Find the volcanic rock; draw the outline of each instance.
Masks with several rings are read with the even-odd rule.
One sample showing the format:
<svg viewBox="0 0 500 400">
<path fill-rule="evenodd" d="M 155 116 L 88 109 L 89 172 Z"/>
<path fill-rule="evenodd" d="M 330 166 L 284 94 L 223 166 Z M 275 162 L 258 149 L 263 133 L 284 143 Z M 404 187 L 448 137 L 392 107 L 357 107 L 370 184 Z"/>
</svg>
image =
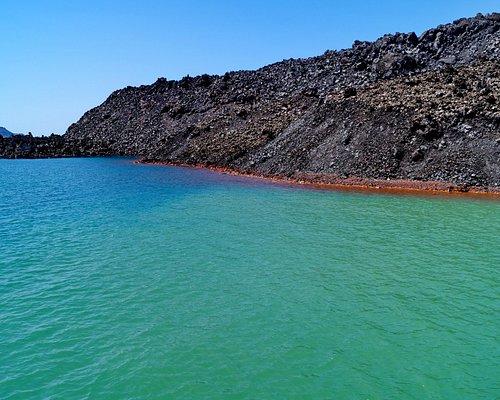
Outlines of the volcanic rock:
<svg viewBox="0 0 500 400">
<path fill-rule="evenodd" d="M 135 155 L 149 161 L 214 166 L 269 176 L 297 178 L 307 177 L 327 181 L 332 177 L 349 177 L 443 181 L 465 186 L 500 187 L 500 27 L 499 14 L 481 15 L 464 19 L 428 30 L 418 37 L 415 33 L 386 35 L 374 42 L 355 42 L 350 49 L 326 52 L 319 57 L 286 60 L 252 71 L 229 72 L 221 76 L 186 77 L 179 81 L 171 81 L 161 78 L 151 85 L 124 88 L 115 92 L 101 105 L 85 113 L 78 122 L 70 126 L 62 139 L 68 143 L 61 155 Z M 0 145 L 0 156 L 43 156 L 43 151 L 25 152 L 4 143 Z"/>
</svg>

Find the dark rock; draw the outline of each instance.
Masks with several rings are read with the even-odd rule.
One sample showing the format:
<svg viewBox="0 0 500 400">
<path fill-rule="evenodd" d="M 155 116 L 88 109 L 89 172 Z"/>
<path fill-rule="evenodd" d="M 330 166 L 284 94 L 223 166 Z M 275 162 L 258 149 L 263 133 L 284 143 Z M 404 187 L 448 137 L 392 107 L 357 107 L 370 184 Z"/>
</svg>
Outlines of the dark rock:
<svg viewBox="0 0 500 400">
<path fill-rule="evenodd" d="M 400 161 L 403 160 L 405 153 L 404 149 L 402 148 L 395 148 L 393 151 L 393 155 L 395 159 L 400 160 Z"/>
<path fill-rule="evenodd" d="M 408 36 L 407 41 L 408 39 L 408 43 L 414 46 L 416 46 L 417 45 L 419 41 L 418 36 L 414 33 L 416 32 L 411 32 Z"/>
<path fill-rule="evenodd" d="M 356 88 L 352 87 L 351 87 L 344 89 L 344 97 L 347 98 L 351 97 L 356 96 L 357 92 Z"/>
<path fill-rule="evenodd" d="M 438 128 L 430 128 L 426 130 L 425 130 L 423 134 L 423 136 L 426 140 L 431 141 L 439 138 L 443 135 Z"/>
<path fill-rule="evenodd" d="M 497 22 L 500 22 L 500 13 L 492 13 L 485 16 L 484 17 L 485 19 Z"/>
<path fill-rule="evenodd" d="M 424 154 L 423 152 L 420 148 L 416 150 L 411 154 L 411 161 L 416 162 L 423 160 L 424 156 Z"/>
</svg>

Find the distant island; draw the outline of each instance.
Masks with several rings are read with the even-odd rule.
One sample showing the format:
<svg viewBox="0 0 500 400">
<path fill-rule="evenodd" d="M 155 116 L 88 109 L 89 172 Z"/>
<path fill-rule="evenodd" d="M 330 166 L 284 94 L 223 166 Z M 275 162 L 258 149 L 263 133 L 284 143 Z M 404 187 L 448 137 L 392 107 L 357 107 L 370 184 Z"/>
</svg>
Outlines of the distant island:
<svg viewBox="0 0 500 400">
<path fill-rule="evenodd" d="M 418 36 L 414 33 L 385 35 L 374 42 L 355 41 L 351 49 L 326 52 L 319 57 L 286 60 L 252 71 L 229 72 L 221 76 L 205 75 L 174 81 L 161 78 L 151 85 L 124 88 L 115 92 L 101 105 L 88 111 L 61 136 L 53 135 L 46 138 L 5 138 L 0 141 L 0 157 L 11 158 L 123 155 L 136 156 L 146 162 L 213 167 L 239 173 L 310 182 L 388 186 L 405 185 L 412 182 L 414 187 L 425 189 L 481 190 L 500 191 L 500 13 L 461 19 L 429 30 Z"/>
<path fill-rule="evenodd" d="M 4 127 L 0 127 L 0 136 L 5 137 L 9 137 L 15 135 L 15 134 L 11 132 Z"/>
</svg>

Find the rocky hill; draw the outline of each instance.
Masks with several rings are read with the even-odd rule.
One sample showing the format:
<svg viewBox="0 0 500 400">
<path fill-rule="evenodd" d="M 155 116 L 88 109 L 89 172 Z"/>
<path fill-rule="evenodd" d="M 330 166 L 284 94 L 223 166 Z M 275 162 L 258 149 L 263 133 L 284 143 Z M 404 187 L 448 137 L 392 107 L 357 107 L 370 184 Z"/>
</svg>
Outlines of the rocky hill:
<svg viewBox="0 0 500 400">
<path fill-rule="evenodd" d="M 400 179 L 451 182 L 457 185 L 492 187 L 500 187 L 500 13 L 459 20 L 427 31 L 418 37 L 415 33 L 386 35 L 374 42 L 355 42 L 350 49 L 326 52 L 315 58 L 286 60 L 254 71 L 229 72 L 222 76 L 186 77 L 179 81 L 171 81 L 161 78 L 152 85 L 129 87 L 116 91 L 101 105 L 85 113 L 78 122 L 70 126 L 64 138 L 71 143 L 86 143 L 83 153 L 137 155 L 149 161 L 224 167 L 237 171 L 277 177 L 325 181 L 335 181 L 346 178 Z"/>
</svg>

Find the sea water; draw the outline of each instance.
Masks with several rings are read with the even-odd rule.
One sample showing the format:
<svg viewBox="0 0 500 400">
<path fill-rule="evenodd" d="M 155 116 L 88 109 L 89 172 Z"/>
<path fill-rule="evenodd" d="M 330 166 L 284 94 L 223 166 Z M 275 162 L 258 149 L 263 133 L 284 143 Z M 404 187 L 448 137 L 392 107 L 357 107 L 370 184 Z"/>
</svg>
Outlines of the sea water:
<svg viewBox="0 0 500 400">
<path fill-rule="evenodd" d="M 321 191 L 194 169 L 139 165 L 123 158 L 91 159 L 0 160 L 0 399 L 272 399 L 494 399 L 500 397 L 500 278 L 500 202 L 452 196 L 424 197 Z"/>
</svg>

